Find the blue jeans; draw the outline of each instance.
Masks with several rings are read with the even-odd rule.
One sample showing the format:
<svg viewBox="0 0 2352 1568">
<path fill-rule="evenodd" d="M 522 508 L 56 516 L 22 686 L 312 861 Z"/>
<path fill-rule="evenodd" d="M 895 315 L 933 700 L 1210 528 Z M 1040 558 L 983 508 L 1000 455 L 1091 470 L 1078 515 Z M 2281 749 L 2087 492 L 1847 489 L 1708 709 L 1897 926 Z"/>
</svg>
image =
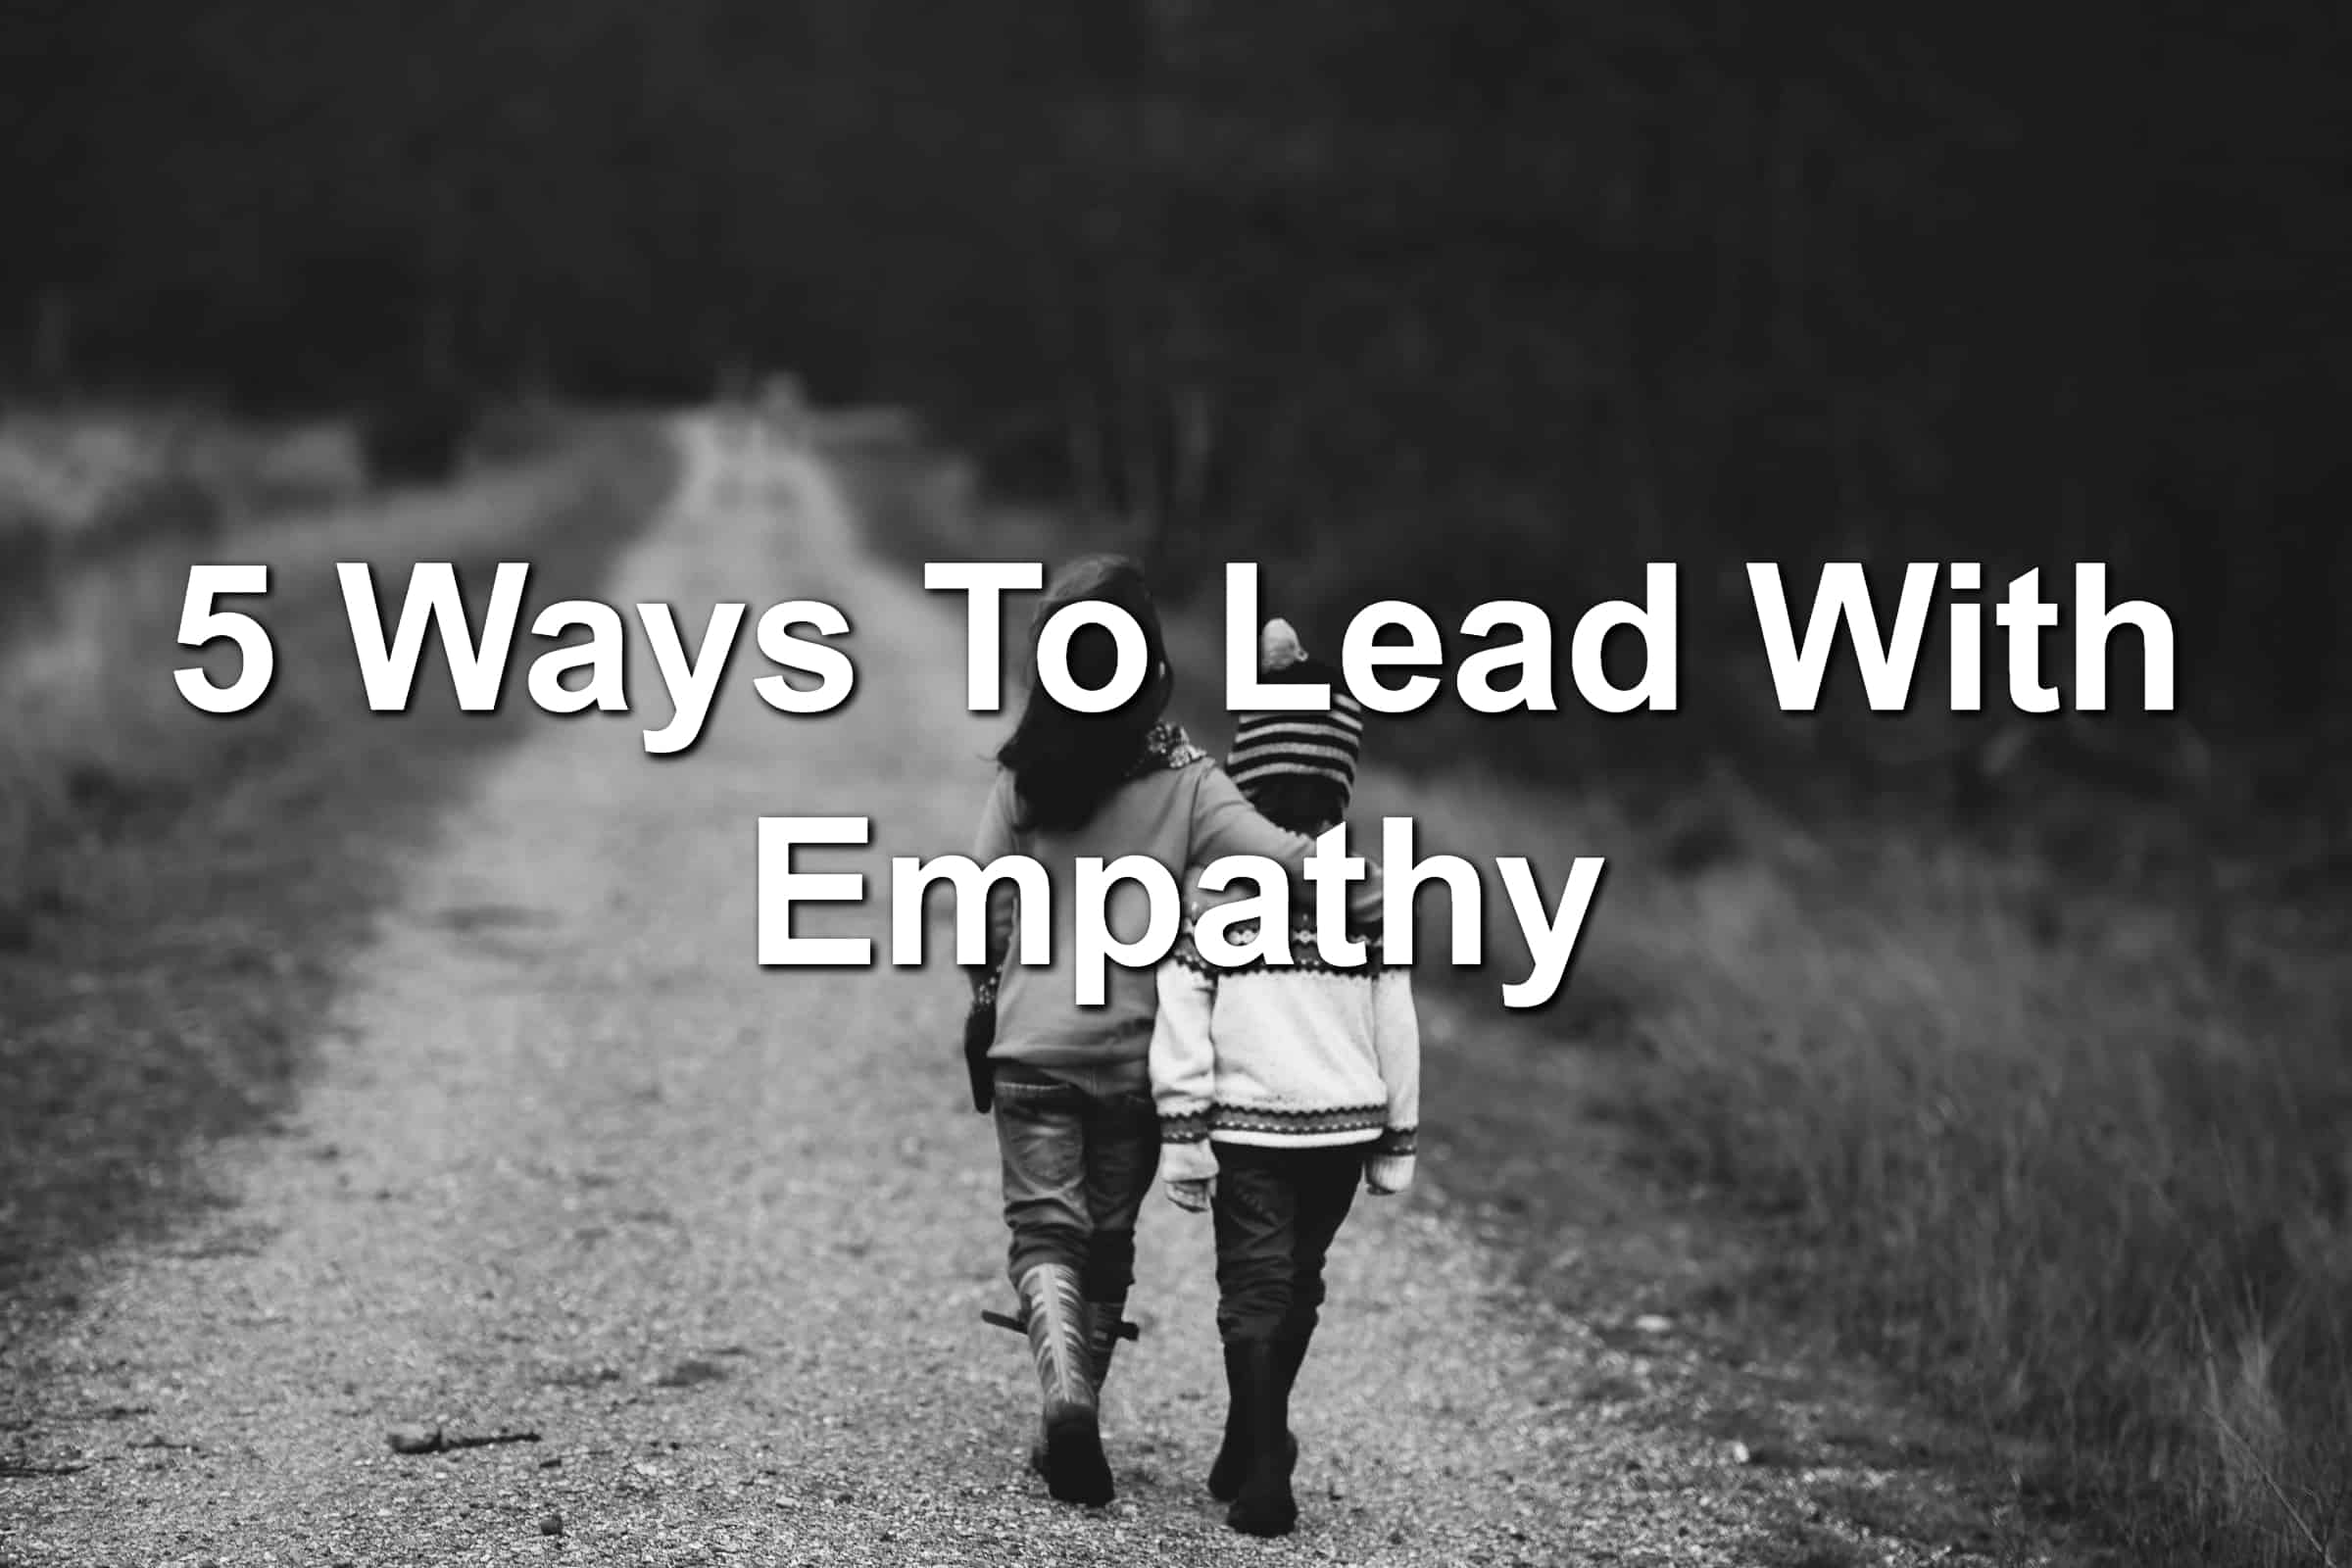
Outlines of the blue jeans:
<svg viewBox="0 0 2352 1568">
<path fill-rule="evenodd" d="M 994 1118 L 1002 1156 L 1004 1219 L 1011 1232 L 1007 1273 L 1015 1285 L 1031 1267 L 1048 1262 L 1066 1264 L 1078 1271 L 1085 1299 L 1104 1302 L 1125 1299 L 1133 1280 L 1136 1220 L 1155 1175 L 1159 1149 L 1157 1114 L 1149 1091 L 1113 1088 L 1082 1069 L 1053 1074 L 1002 1062 L 995 1073 Z"/>
</svg>

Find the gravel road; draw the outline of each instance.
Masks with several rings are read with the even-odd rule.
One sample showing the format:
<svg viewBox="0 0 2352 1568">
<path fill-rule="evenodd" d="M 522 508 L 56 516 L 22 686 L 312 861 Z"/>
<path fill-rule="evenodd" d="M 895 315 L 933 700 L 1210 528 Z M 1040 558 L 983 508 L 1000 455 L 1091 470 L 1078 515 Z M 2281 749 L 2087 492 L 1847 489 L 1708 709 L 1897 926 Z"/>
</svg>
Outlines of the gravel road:
<svg viewBox="0 0 2352 1568">
<path fill-rule="evenodd" d="M 862 556 L 820 469 L 780 457 L 750 480 L 716 424 L 681 420 L 683 486 L 624 564 L 608 602 L 667 601 L 697 638 L 710 600 L 831 599 L 852 616 L 858 695 L 823 720 L 783 717 L 739 687 L 768 667 L 740 656 L 702 743 L 682 758 L 646 756 L 638 732 L 668 716 L 648 656 L 632 653 L 636 714 L 544 720 L 450 816 L 347 980 L 339 1019 L 290 1128 L 217 1151 L 235 1201 L 171 1241 L 105 1257 L 72 1319 L 3 1362 L 58 1474 L 0 1480 L 0 1559 L 27 1563 L 1200 1563 L 1275 1556 L 1388 1564 L 1742 1562 L 1751 1524 L 1719 1443 L 1628 1424 L 1545 1396 L 1612 1354 L 1581 1327 L 1519 1303 L 1442 1208 L 1443 1168 L 1403 1200 L 1363 1200 L 1334 1253 L 1333 1311 L 1299 1389 L 1301 1532 L 1283 1544 L 1233 1537 L 1200 1487 L 1222 1411 L 1206 1223 L 1151 1199 L 1134 1311 L 1146 1334 L 1115 1369 L 1104 1417 L 1120 1500 L 1096 1513 L 1052 1504 L 1020 1461 L 1034 1400 L 1026 1349 L 976 1314 L 1008 1303 L 989 1125 L 968 1111 L 953 1042 L 961 990 L 951 969 L 760 969 L 754 963 L 755 819 L 761 814 L 870 813 L 879 842 L 812 862 L 866 871 L 870 903 L 812 918 L 808 930 L 888 936 L 887 858 L 963 848 L 999 721 L 963 712 L 959 608 Z M 405 1456 L 386 1438 L 404 1424 L 538 1439 Z M 1432 1021 L 1431 1072 L 1446 1070 L 1444 1019 Z"/>
</svg>

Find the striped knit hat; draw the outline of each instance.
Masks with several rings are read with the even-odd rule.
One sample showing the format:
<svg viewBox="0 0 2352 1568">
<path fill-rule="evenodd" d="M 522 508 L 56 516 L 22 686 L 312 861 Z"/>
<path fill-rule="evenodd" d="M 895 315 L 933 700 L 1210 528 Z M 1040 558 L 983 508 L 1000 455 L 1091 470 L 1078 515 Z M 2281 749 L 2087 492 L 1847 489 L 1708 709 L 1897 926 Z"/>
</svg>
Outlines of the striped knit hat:
<svg viewBox="0 0 2352 1568">
<path fill-rule="evenodd" d="M 1363 730 L 1362 708 L 1345 689 L 1338 672 L 1307 656 L 1288 621 L 1268 620 L 1261 634 L 1260 674 L 1267 681 L 1286 683 L 1329 682 L 1333 706 L 1328 712 L 1272 710 L 1239 714 L 1226 771 L 1245 790 L 1284 773 L 1319 779 L 1336 788 L 1343 809 L 1352 791 Z"/>
</svg>

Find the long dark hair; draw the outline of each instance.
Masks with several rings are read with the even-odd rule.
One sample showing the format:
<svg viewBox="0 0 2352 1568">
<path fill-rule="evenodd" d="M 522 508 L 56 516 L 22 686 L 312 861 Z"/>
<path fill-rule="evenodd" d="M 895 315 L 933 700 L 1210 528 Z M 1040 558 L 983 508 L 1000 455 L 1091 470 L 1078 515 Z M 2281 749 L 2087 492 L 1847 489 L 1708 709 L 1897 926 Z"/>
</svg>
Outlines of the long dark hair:
<svg viewBox="0 0 2352 1568">
<path fill-rule="evenodd" d="M 1128 777 L 1168 702 L 1173 684 L 1161 624 L 1139 564 L 1127 557 L 1097 554 L 1071 562 L 1055 579 L 1039 608 L 1029 633 L 1029 693 L 1018 724 L 996 758 L 1013 776 L 1019 808 L 1017 825 L 1024 831 L 1068 832 L 1086 824 Z M 1078 713 L 1054 700 L 1037 676 L 1037 648 L 1045 622 L 1058 610 L 1079 602 L 1103 602 L 1129 613 L 1143 630 L 1150 673 L 1136 694 L 1118 708 L 1100 713 Z M 1090 691 L 1107 685 L 1116 667 L 1116 648 L 1110 632 L 1100 626 L 1086 626 L 1069 639 L 1067 663 L 1072 680 Z"/>
</svg>

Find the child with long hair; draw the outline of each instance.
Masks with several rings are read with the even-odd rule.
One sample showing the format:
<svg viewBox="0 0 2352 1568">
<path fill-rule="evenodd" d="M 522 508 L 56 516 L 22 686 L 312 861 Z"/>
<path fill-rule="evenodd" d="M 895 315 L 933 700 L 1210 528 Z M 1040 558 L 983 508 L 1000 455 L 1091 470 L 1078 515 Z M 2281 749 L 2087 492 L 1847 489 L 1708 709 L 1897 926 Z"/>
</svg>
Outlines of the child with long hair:
<svg viewBox="0 0 2352 1568">
<path fill-rule="evenodd" d="M 1177 726 L 1161 721 L 1174 683 L 1159 620 L 1139 566 L 1121 556 L 1094 556 L 1070 564 L 1050 588 L 1029 636 L 1033 677 L 1038 634 L 1054 612 L 1075 602 L 1102 602 L 1125 612 L 1142 628 L 1151 674 L 1134 697 L 1109 712 L 1086 713 L 1062 706 L 1035 678 L 982 813 L 974 857 L 984 864 L 1010 854 L 1035 858 L 1053 886 L 1051 963 L 1005 964 L 1015 915 L 1008 891 L 992 902 L 988 964 L 972 973 L 976 1009 L 994 1008 L 994 1039 L 987 1052 L 1001 1155 L 1009 1278 L 1020 1298 L 1042 1394 L 1040 1440 L 1030 1457 L 1058 1500 L 1107 1503 L 1114 1485 L 1100 1443 L 1099 1404 L 1133 1279 L 1136 1218 L 1156 1172 L 1160 1142 L 1148 1061 L 1159 997 L 1152 967 L 1111 966 L 1101 1005 L 1076 1002 L 1074 883 L 1080 858 L 1146 855 L 1179 880 L 1224 856 L 1262 856 L 1300 880 L 1314 841 L 1274 826 Z M 1069 674 L 1085 690 L 1104 689 L 1116 666 L 1115 642 L 1102 627 L 1084 627 L 1069 641 Z M 1147 927 L 1147 894 L 1123 882 L 1103 912 L 1113 937 L 1135 941 Z M 1350 906 L 1368 920 L 1381 905 L 1378 869 L 1351 887 Z"/>
</svg>

